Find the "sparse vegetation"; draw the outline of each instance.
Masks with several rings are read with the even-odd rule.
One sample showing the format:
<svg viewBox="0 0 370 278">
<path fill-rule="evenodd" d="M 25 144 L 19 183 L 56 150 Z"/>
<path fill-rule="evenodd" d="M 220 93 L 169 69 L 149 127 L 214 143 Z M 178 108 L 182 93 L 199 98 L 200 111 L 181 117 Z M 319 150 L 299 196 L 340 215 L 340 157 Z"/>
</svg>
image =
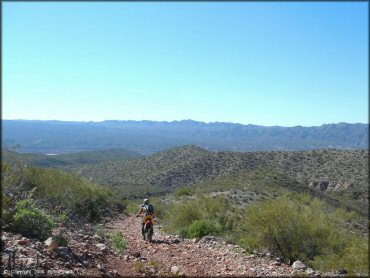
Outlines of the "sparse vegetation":
<svg viewBox="0 0 370 278">
<path fill-rule="evenodd" d="M 271 251 L 290 263 L 298 259 L 316 267 L 327 270 L 332 266 L 341 267 L 348 270 L 353 274 L 357 272 L 363 273 L 369 268 L 366 258 L 363 254 L 367 254 L 366 238 L 349 232 L 344 229 L 347 218 L 352 216 L 341 213 L 328 213 L 323 202 L 313 199 L 307 195 L 296 195 L 290 196 L 280 197 L 274 200 L 266 201 L 252 205 L 248 208 L 245 221 L 242 222 L 244 233 L 239 241 L 250 251 L 257 249 L 266 249 Z M 341 263 L 339 264 L 334 264 L 335 258 Z M 342 218 L 338 216 L 342 214 Z M 356 241 L 356 245 L 352 244 Z"/>
<path fill-rule="evenodd" d="M 61 223 L 65 224 L 68 223 L 69 219 L 69 216 L 64 212 L 63 212 L 59 214 L 58 219 Z"/>
<path fill-rule="evenodd" d="M 120 209 L 120 201 L 110 189 L 87 181 L 81 178 L 55 170 L 41 169 L 29 167 L 24 163 L 20 161 L 11 166 L 6 164 L 2 164 L 2 181 L 3 189 L 2 194 L 4 206 L 2 207 L 3 211 L 2 226 L 5 230 L 22 234 L 27 237 L 35 237 L 44 240 L 52 235 L 52 230 L 55 225 L 52 219 L 61 224 L 68 224 L 70 219 L 97 222 L 101 216 Z M 59 246 L 68 246 L 68 240 L 62 232 L 53 237 L 59 244 Z M 118 235 L 112 239 L 118 251 L 125 249 L 124 240 L 120 241 Z M 102 238 L 107 239 L 107 235 L 101 233 Z"/>
<path fill-rule="evenodd" d="M 110 238 L 110 234 L 103 224 L 96 224 L 95 227 L 96 234 L 102 239 L 105 240 L 109 238 Z"/>
<path fill-rule="evenodd" d="M 330 208 L 325 203 L 306 194 L 289 193 L 272 199 L 256 201 L 250 204 L 244 209 L 238 208 L 228 200 L 221 197 L 209 197 L 201 196 L 195 199 L 183 199 L 181 204 L 176 201 L 165 206 L 162 218 L 166 231 L 190 238 L 196 237 L 200 238 L 206 235 L 222 236 L 227 242 L 239 243 L 250 252 L 254 250 L 268 251 L 282 258 L 287 263 L 300 260 L 317 269 L 324 270 L 344 268 L 353 274 L 362 273 L 368 269 L 367 256 L 368 248 L 366 244 L 367 237 L 362 236 L 349 224 L 359 216 L 355 213 L 339 209 L 330 212 Z"/>
<path fill-rule="evenodd" d="M 238 217 L 237 208 L 230 205 L 230 202 L 223 198 L 217 197 L 213 198 L 209 197 L 202 197 L 192 200 L 188 200 L 183 203 L 170 205 L 166 208 L 163 216 L 167 231 L 174 233 L 178 233 L 184 237 L 199 237 L 210 234 L 217 235 L 224 235 L 233 229 L 234 226 Z"/>
<path fill-rule="evenodd" d="M 42 218 L 42 210 L 54 216 L 57 221 L 66 222 L 69 218 L 77 217 L 91 221 L 98 221 L 103 214 L 108 214 L 115 210 L 122 209 L 120 201 L 115 193 L 111 189 L 88 181 L 75 175 L 64 173 L 58 170 L 34 168 L 21 161 L 12 165 L 2 164 L 2 183 L 3 189 L 2 196 L 4 201 L 3 212 L 4 218 L 2 219 L 4 228 L 13 226 L 16 219 L 18 227 L 22 215 L 23 218 L 32 216 Z M 30 204 L 22 209 L 20 207 L 15 217 L 17 202 L 21 201 L 20 206 L 25 199 L 33 200 L 32 207 Z"/>
<path fill-rule="evenodd" d="M 348 207 L 366 217 L 368 213 L 367 205 L 368 165 L 368 153 L 364 150 L 353 151 L 335 150 L 326 150 L 287 152 L 280 151 L 239 153 L 225 152 L 210 152 L 194 146 L 179 147 L 147 157 L 123 161 L 114 161 L 104 162 L 80 169 L 81 174 L 86 177 L 91 177 L 95 180 L 118 189 L 123 189 L 121 194 L 127 198 L 140 198 L 144 195 L 150 197 L 154 195 L 158 197 L 174 191 L 176 197 L 186 197 L 193 193 L 208 187 L 210 191 L 240 190 L 239 189 L 255 187 L 259 191 L 262 187 L 268 198 L 274 190 L 276 195 L 280 195 L 281 191 L 289 191 L 306 192 L 322 199 L 336 207 Z M 327 184 L 327 188 L 318 186 L 321 182 Z"/>
<path fill-rule="evenodd" d="M 134 265 L 134 268 L 136 272 L 140 273 L 144 272 L 144 264 L 140 261 L 136 261 Z"/>
<path fill-rule="evenodd" d="M 64 232 L 62 230 L 54 237 L 54 241 L 55 240 L 58 242 L 59 246 L 68 246 L 69 240 L 64 236 Z"/>
<path fill-rule="evenodd" d="M 179 197 L 187 196 L 191 196 L 194 195 L 194 190 L 193 190 L 189 188 L 180 188 L 180 189 L 174 192 L 174 196 Z"/>
<path fill-rule="evenodd" d="M 112 241 L 113 247 L 121 253 L 122 253 L 126 250 L 127 244 L 123 237 L 123 236 L 122 232 L 116 232 L 112 237 Z"/>
<path fill-rule="evenodd" d="M 219 229 L 214 222 L 210 221 L 200 220 L 195 220 L 190 226 L 188 229 L 187 233 L 189 234 L 191 238 L 200 238 L 207 235 L 216 235 L 219 233 Z"/>
<path fill-rule="evenodd" d="M 13 229 L 18 232 L 25 236 L 30 237 L 34 237 L 38 238 L 42 240 L 48 238 L 51 234 L 54 224 L 50 216 L 35 207 L 34 202 L 30 199 L 20 200 L 16 205 L 16 212 L 13 217 Z"/>
</svg>

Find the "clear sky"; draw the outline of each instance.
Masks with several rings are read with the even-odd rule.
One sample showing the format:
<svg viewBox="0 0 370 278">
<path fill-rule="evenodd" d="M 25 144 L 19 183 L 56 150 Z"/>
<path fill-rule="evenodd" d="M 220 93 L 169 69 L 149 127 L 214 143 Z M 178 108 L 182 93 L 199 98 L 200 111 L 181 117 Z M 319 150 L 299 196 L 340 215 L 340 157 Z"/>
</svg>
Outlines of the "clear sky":
<svg viewBox="0 0 370 278">
<path fill-rule="evenodd" d="M 297 125 L 308 126 L 342 122 L 368 123 L 368 2 L 333 2 L 329 3 L 311 2 L 236 2 L 232 3 L 222 2 L 166 2 L 149 3 L 117 2 L 104 3 L 40 2 L 3 2 L 2 59 L 3 66 L 2 119 L 26 119 L 88 121 L 117 120 L 162 120 L 166 121 L 190 119 L 208 122 L 220 121 L 247 124 L 292 126 Z"/>
</svg>

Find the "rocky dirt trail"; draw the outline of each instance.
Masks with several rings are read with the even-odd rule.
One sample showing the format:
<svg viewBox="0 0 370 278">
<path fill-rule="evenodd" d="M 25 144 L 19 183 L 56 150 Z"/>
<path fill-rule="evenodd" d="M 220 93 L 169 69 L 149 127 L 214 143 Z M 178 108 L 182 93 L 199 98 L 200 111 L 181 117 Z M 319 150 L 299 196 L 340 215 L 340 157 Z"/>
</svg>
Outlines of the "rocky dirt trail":
<svg viewBox="0 0 370 278">
<path fill-rule="evenodd" d="M 301 274 L 308 276 L 341 276 L 333 273 L 321 273 L 305 267 L 301 262 L 292 266 L 280 262 L 268 254 L 256 253 L 248 254 L 239 246 L 225 243 L 222 239 L 211 236 L 206 236 L 199 240 L 183 239 L 178 236 L 168 235 L 162 232 L 158 224 L 154 224 L 154 234 L 152 244 L 143 240 L 141 234 L 141 218 L 124 215 L 120 215 L 114 219 L 105 219 L 101 227 L 113 234 L 121 231 L 127 243 L 127 248 L 123 253 L 119 253 L 113 246 L 112 241 L 104 236 L 100 236 L 96 226 L 89 224 L 66 226 L 54 229 L 53 234 L 57 234 L 63 229 L 65 236 L 68 240 L 68 246 L 54 246 L 52 237 L 45 241 L 25 238 L 21 235 L 3 231 L 1 238 L 2 262 L 0 269 L 2 274 L 7 277 L 23 276 L 44 277 L 70 276 L 79 277 L 121 277 L 168 276 L 209 277 L 222 276 L 243 277 L 250 276 L 254 277 L 279 276 L 294 276 Z"/>
<path fill-rule="evenodd" d="M 115 258 L 109 262 L 108 268 L 112 268 L 117 270 L 119 276 L 171 276 L 178 275 L 183 276 L 230 276 L 288 276 L 292 275 L 293 267 L 279 262 L 263 254 L 257 254 L 247 255 L 239 246 L 228 244 L 214 237 L 205 237 L 198 241 L 167 235 L 159 230 L 159 225 L 155 225 L 155 229 L 152 243 L 147 242 L 142 239 L 140 230 L 141 226 L 140 224 L 141 218 L 129 216 L 124 216 L 106 226 L 113 230 L 122 232 L 127 243 L 127 249 L 123 256 Z"/>
</svg>

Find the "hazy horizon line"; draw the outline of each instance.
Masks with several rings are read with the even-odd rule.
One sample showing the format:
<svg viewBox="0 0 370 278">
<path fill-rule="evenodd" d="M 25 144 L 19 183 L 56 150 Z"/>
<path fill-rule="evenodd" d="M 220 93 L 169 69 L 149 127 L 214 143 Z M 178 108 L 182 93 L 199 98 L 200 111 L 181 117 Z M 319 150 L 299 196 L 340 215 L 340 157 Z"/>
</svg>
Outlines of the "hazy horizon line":
<svg viewBox="0 0 370 278">
<path fill-rule="evenodd" d="M 370 124 L 368 123 L 357 122 L 353 123 L 347 122 L 342 121 L 334 123 L 323 123 L 319 125 L 290 125 L 288 126 L 276 124 L 277 125 L 268 125 L 248 123 L 249 124 L 236 122 L 214 121 L 209 121 L 211 122 L 190 119 L 174 120 L 146 120 L 148 119 L 140 120 L 134 120 L 128 119 L 124 120 L 112 119 L 108 119 L 99 121 L 87 120 L 89 121 L 79 120 L 65 120 L 51 119 L 47 120 L 35 119 L 2 119 L 2 121 L 28 121 L 51 122 L 60 122 L 83 123 L 93 123 L 114 122 L 112 121 L 119 122 L 152 122 L 165 123 L 188 122 L 195 122 L 205 124 L 231 124 L 247 126 L 250 125 L 254 126 L 273 127 L 318 127 L 326 125 L 347 124 Z"/>
</svg>

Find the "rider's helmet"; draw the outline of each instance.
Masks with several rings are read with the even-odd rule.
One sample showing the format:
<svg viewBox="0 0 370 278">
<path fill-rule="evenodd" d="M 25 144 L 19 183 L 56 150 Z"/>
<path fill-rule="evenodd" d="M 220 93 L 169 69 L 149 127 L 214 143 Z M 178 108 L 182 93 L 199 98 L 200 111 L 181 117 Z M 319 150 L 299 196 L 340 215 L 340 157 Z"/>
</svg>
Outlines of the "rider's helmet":
<svg viewBox="0 0 370 278">
<path fill-rule="evenodd" d="M 144 204 L 149 204 L 149 200 L 148 199 L 144 199 Z"/>
</svg>

